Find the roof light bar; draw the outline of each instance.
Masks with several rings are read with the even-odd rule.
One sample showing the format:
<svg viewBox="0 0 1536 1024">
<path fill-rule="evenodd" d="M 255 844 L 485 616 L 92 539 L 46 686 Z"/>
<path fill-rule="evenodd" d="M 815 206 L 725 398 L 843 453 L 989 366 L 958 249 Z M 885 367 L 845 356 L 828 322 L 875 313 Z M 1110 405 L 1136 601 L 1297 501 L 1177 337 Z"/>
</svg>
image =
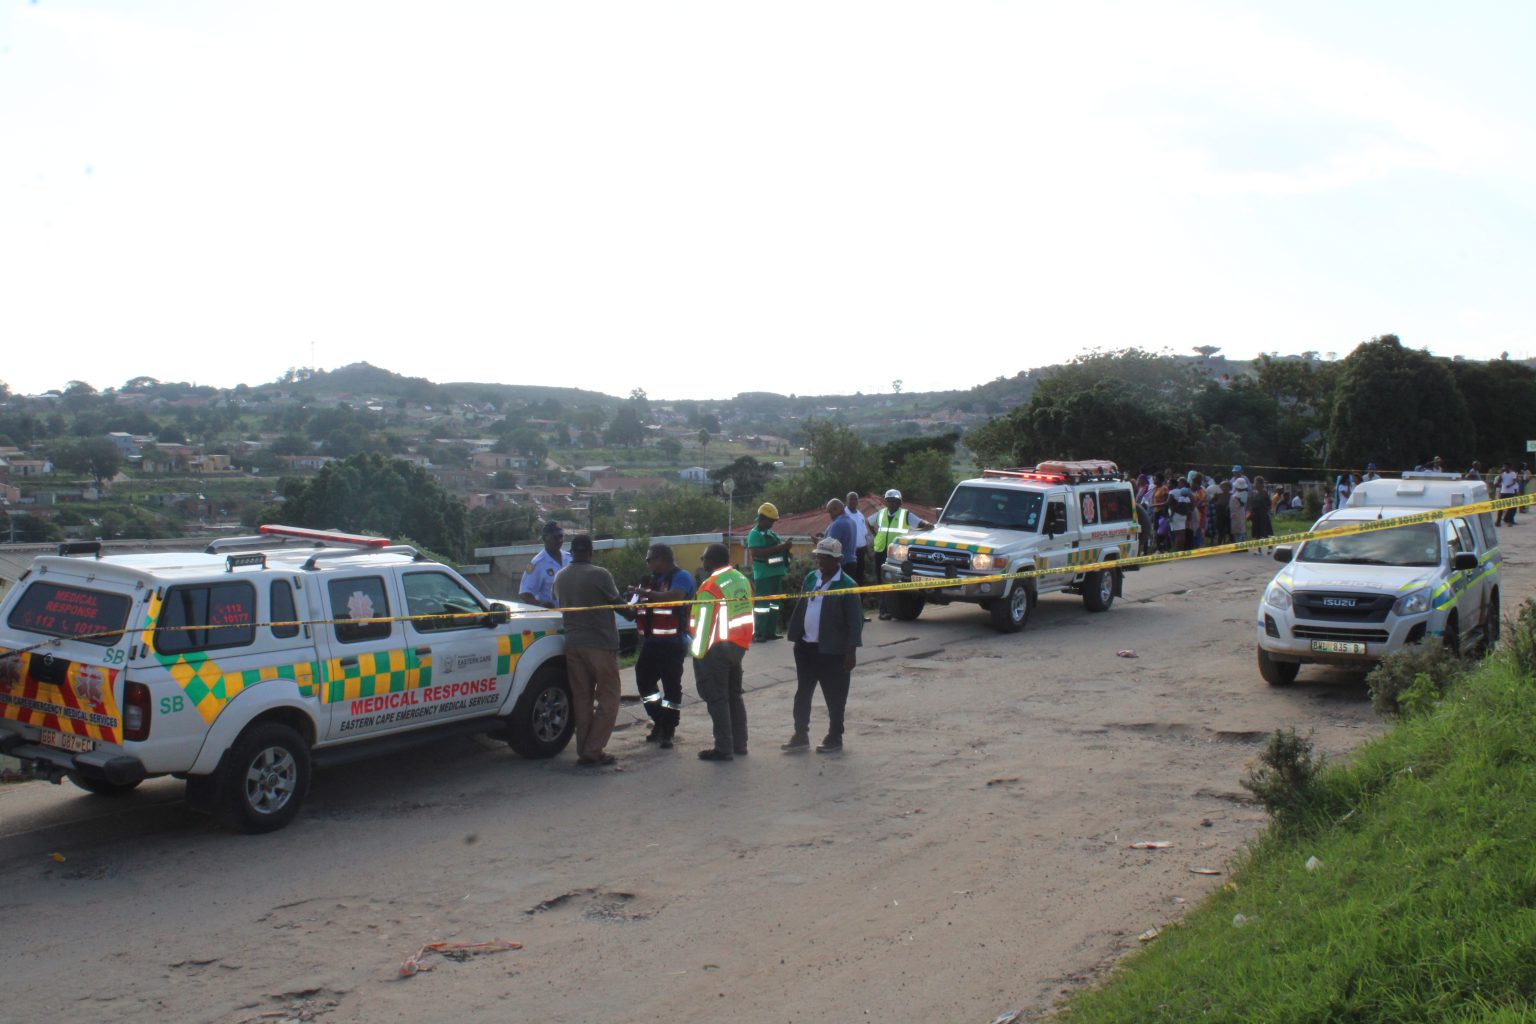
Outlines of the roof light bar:
<svg viewBox="0 0 1536 1024">
<path fill-rule="evenodd" d="M 258 532 L 267 536 L 291 538 L 322 543 L 371 548 L 382 548 L 391 544 L 390 539 L 383 537 L 376 537 L 332 531 L 316 530 L 272 524 L 258 526 Z"/>
</svg>

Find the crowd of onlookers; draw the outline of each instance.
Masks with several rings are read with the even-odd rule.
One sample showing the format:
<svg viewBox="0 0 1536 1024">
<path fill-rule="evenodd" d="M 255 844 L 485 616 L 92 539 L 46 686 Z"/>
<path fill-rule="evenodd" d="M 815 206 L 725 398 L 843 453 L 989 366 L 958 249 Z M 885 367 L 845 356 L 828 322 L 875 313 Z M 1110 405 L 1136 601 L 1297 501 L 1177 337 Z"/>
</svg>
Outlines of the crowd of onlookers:
<svg viewBox="0 0 1536 1024">
<path fill-rule="evenodd" d="M 1300 486 L 1272 486 L 1261 476 L 1248 477 L 1237 464 L 1221 477 L 1194 468 L 1179 476 L 1171 468 L 1158 472 L 1144 469 L 1136 478 L 1136 502 L 1141 525 L 1141 553 L 1179 551 L 1205 546 L 1274 536 L 1273 517 L 1285 511 L 1300 511 L 1306 506 Z M 1461 476 L 1486 482 L 1493 497 L 1508 498 L 1525 494 L 1533 476 L 1527 465 L 1505 462 L 1497 472 L 1485 472 L 1480 462 L 1476 462 Z M 1338 473 L 1330 485 L 1323 486 L 1320 513 L 1344 507 L 1357 486 L 1381 476 L 1372 462 L 1361 473 Z M 1445 472 L 1443 460 L 1437 456 L 1413 469 L 1420 472 Z M 1501 525 L 1515 525 L 1515 508 L 1500 510 L 1497 521 Z"/>
<path fill-rule="evenodd" d="M 1219 476 L 1193 469 L 1180 476 L 1170 469 L 1159 472 L 1142 471 L 1136 479 L 1136 498 L 1141 527 L 1142 553 L 1188 550 L 1207 545 L 1266 538 L 1273 535 L 1273 517 L 1280 512 L 1303 508 L 1301 490 L 1269 485 L 1263 476 L 1248 477 L 1239 466 L 1233 466 L 1230 473 Z"/>
</svg>

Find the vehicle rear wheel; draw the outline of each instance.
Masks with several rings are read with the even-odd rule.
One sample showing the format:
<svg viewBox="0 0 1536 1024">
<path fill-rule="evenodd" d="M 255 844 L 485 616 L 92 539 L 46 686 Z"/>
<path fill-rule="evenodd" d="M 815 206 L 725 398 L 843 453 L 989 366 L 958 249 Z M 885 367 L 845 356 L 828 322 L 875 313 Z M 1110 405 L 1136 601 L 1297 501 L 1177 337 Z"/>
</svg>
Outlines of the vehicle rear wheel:
<svg viewBox="0 0 1536 1024">
<path fill-rule="evenodd" d="M 142 780 L 138 780 L 127 783 L 116 783 L 103 779 L 90 778 L 82 776 L 77 773 L 69 773 L 67 777 L 75 785 L 81 789 L 95 795 L 107 797 L 115 797 L 124 795 L 135 789 Z"/>
<path fill-rule="evenodd" d="M 227 825 L 247 834 L 271 832 L 286 826 L 297 814 L 307 794 L 311 776 L 311 761 L 309 747 L 295 730 L 285 724 L 270 721 L 255 723 L 243 733 L 232 747 L 218 783 L 217 814 Z"/>
<path fill-rule="evenodd" d="M 509 746 L 521 756 L 531 758 L 547 758 L 555 756 L 565 748 L 573 734 L 574 724 L 572 712 L 573 702 L 566 675 L 563 659 L 545 663 L 535 672 L 526 689 L 515 705 L 507 725 L 506 736 Z"/>
<path fill-rule="evenodd" d="M 1007 633 L 1018 632 L 1024 628 L 1029 614 L 1029 592 L 1023 585 L 1016 585 L 1006 597 L 994 601 L 990 609 L 992 624 L 997 630 Z"/>
<path fill-rule="evenodd" d="M 1090 612 L 1103 612 L 1108 610 L 1115 600 L 1115 570 L 1100 570 L 1088 573 L 1082 586 L 1083 597 L 1085 605 Z"/>
<path fill-rule="evenodd" d="M 913 621 L 919 618 L 924 606 L 923 596 L 920 592 L 902 591 L 892 595 L 892 611 L 895 618 L 900 621 Z"/>
<path fill-rule="evenodd" d="M 1283 686 L 1293 684 L 1299 673 L 1300 663 L 1275 661 L 1261 646 L 1257 651 L 1257 658 L 1260 675 L 1270 686 Z"/>
</svg>

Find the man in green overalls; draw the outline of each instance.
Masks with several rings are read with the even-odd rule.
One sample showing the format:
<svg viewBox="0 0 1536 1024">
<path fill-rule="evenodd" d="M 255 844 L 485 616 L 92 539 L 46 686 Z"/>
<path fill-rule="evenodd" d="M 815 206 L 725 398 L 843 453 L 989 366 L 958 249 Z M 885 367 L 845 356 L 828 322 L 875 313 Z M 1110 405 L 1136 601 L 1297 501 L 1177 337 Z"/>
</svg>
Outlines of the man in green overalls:
<svg viewBox="0 0 1536 1024">
<path fill-rule="evenodd" d="M 783 593 L 783 585 L 787 575 L 791 544 L 780 539 L 772 528 L 779 516 L 776 505 L 766 502 L 759 506 L 757 524 L 747 535 L 745 545 L 751 565 L 753 594 L 770 596 Z M 777 640 L 779 601 L 756 600 L 754 608 L 754 641 Z"/>
</svg>

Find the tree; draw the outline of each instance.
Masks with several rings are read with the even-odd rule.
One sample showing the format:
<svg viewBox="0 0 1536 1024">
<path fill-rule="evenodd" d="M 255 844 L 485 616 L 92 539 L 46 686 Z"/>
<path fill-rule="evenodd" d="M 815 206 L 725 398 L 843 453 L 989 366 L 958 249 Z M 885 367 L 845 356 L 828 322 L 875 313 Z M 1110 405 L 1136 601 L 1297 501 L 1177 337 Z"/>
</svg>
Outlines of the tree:
<svg viewBox="0 0 1536 1024">
<path fill-rule="evenodd" d="M 1535 437 L 1530 413 L 1536 408 L 1536 371 L 1524 364 L 1510 361 L 1506 357 L 1488 362 L 1460 360 L 1451 362 L 1450 367 L 1458 388 L 1466 402 L 1474 424 L 1476 444 L 1473 454 L 1488 467 L 1496 466 L 1507 460 L 1526 461 L 1525 442 Z"/>
<path fill-rule="evenodd" d="M 696 436 L 701 448 L 707 448 L 711 439 L 711 433 L 705 428 L 701 427 Z"/>
<path fill-rule="evenodd" d="M 635 447 L 644 441 L 646 432 L 636 407 L 633 403 L 626 403 L 617 410 L 605 433 L 605 439 L 609 444 L 625 447 Z"/>
<path fill-rule="evenodd" d="M 1403 346 L 1396 335 L 1387 334 L 1362 344 L 1341 362 L 1328 431 L 1331 465 L 1364 466 L 1369 460 L 1391 467 L 1411 467 L 1439 454 L 1452 466 L 1466 465 L 1476 447 L 1473 420 L 1447 361 Z"/>
<path fill-rule="evenodd" d="M 935 506 L 943 504 L 954 489 L 955 479 L 949 456 L 939 451 L 930 450 L 917 453 L 906 458 L 902 461 L 892 479 L 893 485 L 901 491 L 905 499 Z"/>
<path fill-rule="evenodd" d="M 775 468 L 771 465 L 762 463 L 752 456 L 745 454 L 726 466 L 711 471 L 709 475 L 716 483 L 716 490 L 719 494 L 719 486 L 726 478 L 735 479 L 734 499 L 743 503 L 755 501 L 775 474 Z"/>
<path fill-rule="evenodd" d="M 687 488 L 681 488 L 668 491 L 651 499 L 639 512 L 636 524 L 649 536 L 665 536 L 719 530 L 726 524 L 728 508 L 725 500 Z"/>
<path fill-rule="evenodd" d="M 670 464 L 677 464 L 680 460 L 683 447 L 681 442 L 672 437 L 664 437 L 657 445 L 657 449 Z"/>
<path fill-rule="evenodd" d="M 53 458 L 55 465 L 69 473 L 92 476 L 98 488 L 108 479 L 116 475 L 122 466 L 122 454 L 113 442 L 105 438 L 88 438 L 59 445 L 54 449 Z"/>
<path fill-rule="evenodd" d="M 371 451 L 328 464 L 312 480 L 284 479 L 285 503 L 273 513 L 282 521 L 311 528 L 371 532 L 398 538 L 408 537 L 454 558 L 463 558 L 468 552 L 467 513 L 465 506 L 417 466 Z"/>
</svg>

